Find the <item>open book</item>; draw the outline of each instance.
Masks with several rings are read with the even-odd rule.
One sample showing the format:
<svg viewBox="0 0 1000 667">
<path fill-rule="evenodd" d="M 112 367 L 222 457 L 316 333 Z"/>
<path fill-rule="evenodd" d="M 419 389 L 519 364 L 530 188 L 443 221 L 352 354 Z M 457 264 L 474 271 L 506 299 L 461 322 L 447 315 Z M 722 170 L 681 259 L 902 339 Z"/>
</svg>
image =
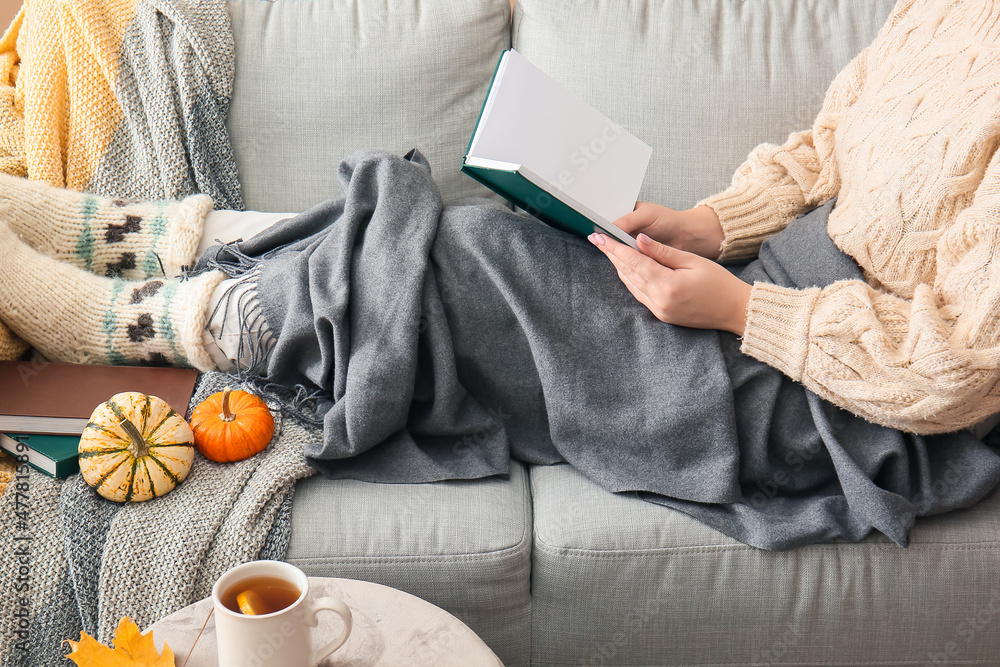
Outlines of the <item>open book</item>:
<svg viewBox="0 0 1000 667">
<path fill-rule="evenodd" d="M 547 75 L 514 50 L 507 50 L 502 55 L 464 159 L 462 170 L 485 185 L 543 221 L 561 229 L 585 236 L 598 230 L 636 248 L 635 240 L 612 222 L 634 208 L 651 153 L 651 148 Z"/>
</svg>

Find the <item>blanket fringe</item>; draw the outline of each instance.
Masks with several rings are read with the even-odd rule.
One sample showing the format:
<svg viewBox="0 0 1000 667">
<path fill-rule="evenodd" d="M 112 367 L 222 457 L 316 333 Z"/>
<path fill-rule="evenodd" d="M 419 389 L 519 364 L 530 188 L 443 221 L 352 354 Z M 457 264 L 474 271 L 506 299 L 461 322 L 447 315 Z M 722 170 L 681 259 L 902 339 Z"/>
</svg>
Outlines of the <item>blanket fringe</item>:
<svg viewBox="0 0 1000 667">
<path fill-rule="evenodd" d="M 212 257 L 206 259 L 200 263 L 199 271 L 217 269 L 232 277 L 240 277 L 248 273 L 259 269 L 260 264 L 270 253 L 257 257 L 249 256 L 241 250 L 242 238 L 226 243 L 216 238 L 216 242 L 220 247 Z"/>
<path fill-rule="evenodd" d="M 222 311 L 223 316 L 218 336 L 225 334 L 227 321 L 224 314 L 229 312 L 234 298 L 240 329 L 235 374 L 239 381 L 253 387 L 255 392 L 282 411 L 310 425 L 322 425 L 323 419 L 317 416 L 318 403 L 329 397 L 321 390 L 300 385 L 289 387 L 271 382 L 266 377 L 268 360 L 277 340 L 266 320 L 257 290 L 260 278 L 262 257 L 250 257 L 240 250 L 238 241 L 221 244 L 225 247 L 199 267 L 199 271 L 217 269 L 236 279 L 227 288 L 209 316 L 208 321 L 213 323 Z"/>
<path fill-rule="evenodd" d="M 290 415 L 302 422 L 314 426 L 323 426 L 323 418 L 317 415 L 318 403 L 329 397 L 321 390 L 298 385 L 291 387 L 270 382 L 265 378 L 258 376 L 250 376 L 247 381 L 254 387 L 256 393 L 286 414 Z"/>
<path fill-rule="evenodd" d="M 256 292 L 260 271 L 256 267 L 239 276 L 230 283 L 209 315 L 207 329 L 212 323 L 221 319 L 218 337 L 219 341 L 226 332 L 228 321 L 227 315 L 234 306 L 232 299 L 236 299 L 235 308 L 239 324 L 237 356 L 234 361 L 237 369 L 235 374 L 242 380 L 265 372 L 268 355 L 276 341 L 264 318 L 263 310 Z"/>
</svg>

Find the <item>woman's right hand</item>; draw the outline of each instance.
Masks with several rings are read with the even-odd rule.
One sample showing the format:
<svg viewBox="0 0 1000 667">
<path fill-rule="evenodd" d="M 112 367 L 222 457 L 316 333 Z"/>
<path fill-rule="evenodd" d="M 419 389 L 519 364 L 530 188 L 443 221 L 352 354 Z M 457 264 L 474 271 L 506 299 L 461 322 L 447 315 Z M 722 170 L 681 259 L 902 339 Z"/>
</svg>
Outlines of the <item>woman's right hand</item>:
<svg viewBox="0 0 1000 667">
<path fill-rule="evenodd" d="M 634 211 L 616 220 L 614 224 L 634 237 L 643 232 L 660 243 L 714 260 L 720 256 L 724 234 L 718 217 L 713 208 L 705 205 L 682 211 L 678 211 L 656 204 L 641 201 L 636 204 Z"/>
</svg>

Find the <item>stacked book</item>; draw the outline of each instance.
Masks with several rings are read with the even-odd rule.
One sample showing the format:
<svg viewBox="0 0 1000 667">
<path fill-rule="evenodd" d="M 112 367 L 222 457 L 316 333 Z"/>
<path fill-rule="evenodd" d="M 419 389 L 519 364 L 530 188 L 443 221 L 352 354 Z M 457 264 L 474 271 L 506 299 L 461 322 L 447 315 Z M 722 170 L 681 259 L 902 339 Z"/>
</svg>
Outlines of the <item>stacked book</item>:
<svg viewBox="0 0 1000 667">
<path fill-rule="evenodd" d="M 118 392 L 134 391 L 157 396 L 168 402 L 178 414 L 185 415 L 197 380 L 197 371 L 189 369 L 127 366 L 104 366 L 54 363 L 32 360 L 0 362 L 0 447 L 19 460 L 53 477 L 65 477 L 79 471 L 77 454 L 80 437 L 96 407 Z"/>
</svg>

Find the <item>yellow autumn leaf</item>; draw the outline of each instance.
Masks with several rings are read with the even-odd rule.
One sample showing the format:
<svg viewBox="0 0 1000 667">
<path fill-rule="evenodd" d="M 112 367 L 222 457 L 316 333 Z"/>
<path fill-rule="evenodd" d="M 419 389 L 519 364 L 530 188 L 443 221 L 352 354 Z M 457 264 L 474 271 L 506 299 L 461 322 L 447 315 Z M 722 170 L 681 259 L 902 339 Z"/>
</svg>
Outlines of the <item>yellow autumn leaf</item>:
<svg viewBox="0 0 1000 667">
<path fill-rule="evenodd" d="M 175 667 L 174 655 L 168 645 L 164 644 L 162 656 L 157 652 L 153 638 L 153 633 L 140 634 L 137 626 L 130 618 L 124 617 L 115 630 L 114 649 L 98 642 L 85 632 L 81 632 L 81 641 L 65 640 L 72 648 L 71 654 L 64 656 L 75 662 L 78 667 Z"/>
</svg>

